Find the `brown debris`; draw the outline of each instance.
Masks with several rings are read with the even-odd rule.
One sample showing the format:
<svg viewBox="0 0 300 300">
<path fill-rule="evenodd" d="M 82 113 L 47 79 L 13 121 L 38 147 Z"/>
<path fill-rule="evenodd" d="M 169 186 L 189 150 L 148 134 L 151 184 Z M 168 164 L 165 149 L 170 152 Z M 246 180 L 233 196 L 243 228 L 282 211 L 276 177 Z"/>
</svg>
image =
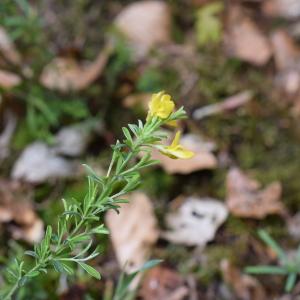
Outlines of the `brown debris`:
<svg viewBox="0 0 300 300">
<path fill-rule="evenodd" d="M 241 300 L 264 300 L 268 298 L 265 291 L 260 283 L 256 278 L 246 274 L 244 274 L 235 267 L 227 260 L 223 260 L 221 263 L 221 269 L 225 283 L 230 286 L 231 286 L 237 297 Z"/>
<path fill-rule="evenodd" d="M 6 60 L 13 64 L 19 65 L 21 62 L 21 57 L 14 44 L 4 28 L 0 26 L 0 52 Z"/>
<path fill-rule="evenodd" d="M 136 56 L 141 57 L 145 56 L 152 47 L 170 42 L 171 28 L 171 16 L 169 6 L 164 1 L 155 1 L 141 1 L 130 4 L 123 9 L 117 17 L 115 21 L 115 25 L 128 39 L 135 51 Z"/>
<path fill-rule="evenodd" d="M 280 201 L 282 189 L 280 182 L 273 182 L 263 189 L 261 189 L 261 185 L 255 180 L 250 178 L 239 169 L 237 168 L 233 168 L 228 172 L 226 181 L 227 191 L 227 196 L 226 203 L 228 208 L 233 215 L 246 218 L 252 218 L 261 219 L 270 214 L 278 214 L 282 215 L 285 214 L 285 208 L 282 202 Z"/>
<path fill-rule="evenodd" d="M 125 269 L 128 272 L 136 271 L 140 267 L 147 261 L 151 248 L 157 241 L 159 234 L 157 227 L 157 223 L 155 218 L 151 201 L 146 195 L 140 192 L 136 192 L 129 195 L 129 204 L 121 204 L 120 214 L 118 214 L 114 211 L 108 211 L 105 219 L 110 232 L 110 235 L 120 267 Z"/>
<path fill-rule="evenodd" d="M 9 228 L 12 233 L 12 236 L 16 239 L 22 239 L 30 243 L 34 243 L 39 242 L 42 238 L 44 233 L 43 226 L 43 222 L 38 217 L 34 211 L 32 206 L 30 202 L 30 191 L 25 186 L 18 182 L 4 180 L 0 178 L 0 223 L 10 223 L 12 222 L 16 224 L 9 225 Z"/>
<path fill-rule="evenodd" d="M 241 8 L 237 6 L 234 6 L 229 9 L 228 26 L 227 34 L 225 34 L 225 44 L 227 51 L 229 55 L 240 59 L 250 63 L 258 66 L 262 66 L 266 64 L 271 57 L 272 53 L 272 49 L 268 40 L 255 23 L 248 17 L 244 14 Z"/>
<path fill-rule="evenodd" d="M 17 75 L 11 72 L 3 70 L 0 70 L 0 88 L 6 89 L 10 89 L 20 84 L 21 82 L 21 78 Z"/>
<path fill-rule="evenodd" d="M 80 64 L 72 58 L 66 58 L 60 57 L 56 58 L 45 67 L 41 75 L 40 80 L 43 85 L 49 89 L 58 90 L 62 92 L 74 91 L 78 91 L 82 90 L 86 88 L 98 78 L 101 74 L 107 62 L 109 57 L 112 50 L 111 46 L 107 46 L 104 50 L 100 52 L 98 56 L 94 62 Z"/>
<path fill-rule="evenodd" d="M 148 271 L 142 283 L 139 295 L 141 296 L 143 300 L 183 300 L 189 294 L 189 290 L 185 283 L 183 279 L 178 273 L 171 269 L 162 266 L 158 266 Z"/>
</svg>

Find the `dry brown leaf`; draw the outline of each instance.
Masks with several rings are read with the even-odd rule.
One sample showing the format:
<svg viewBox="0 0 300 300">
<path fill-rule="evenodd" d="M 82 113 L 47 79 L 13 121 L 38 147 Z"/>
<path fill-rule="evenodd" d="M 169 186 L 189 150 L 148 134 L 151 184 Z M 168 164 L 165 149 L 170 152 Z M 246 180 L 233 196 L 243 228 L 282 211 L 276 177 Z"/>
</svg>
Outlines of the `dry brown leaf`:
<svg viewBox="0 0 300 300">
<path fill-rule="evenodd" d="M 134 192 L 129 197 L 130 203 L 126 204 L 121 204 L 120 214 L 110 210 L 106 215 L 106 222 L 109 229 L 112 241 L 117 258 L 120 267 L 125 267 L 125 271 L 130 272 L 135 271 L 143 265 L 147 260 L 150 253 L 150 250 L 157 240 L 159 235 L 156 219 L 154 215 L 153 208 L 151 201 L 146 195 L 140 192 Z"/>
<path fill-rule="evenodd" d="M 17 75 L 11 72 L 3 70 L 0 70 L 0 87 L 4 89 L 10 89 L 20 84 L 21 82 L 21 78 Z"/>
<path fill-rule="evenodd" d="M 226 203 L 228 208 L 232 214 L 240 217 L 261 219 L 270 214 L 285 214 L 285 209 L 283 203 L 280 201 L 282 190 L 280 182 L 274 182 L 270 184 L 265 188 L 261 189 L 260 183 L 255 180 L 250 178 L 240 170 L 237 168 L 233 168 L 228 172 L 226 181 L 227 191 L 227 196 Z"/>
<path fill-rule="evenodd" d="M 169 230 L 163 233 L 162 236 L 169 241 L 174 243 L 187 245 L 190 246 L 197 246 L 204 247 L 209 241 L 213 240 L 217 230 L 222 223 L 226 220 L 228 213 L 226 206 L 222 202 L 209 198 L 198 198 L 188 197 L 177 211 L 168 213 L 166 216 L 166 224 Z"/>
<path fill-rule="evenodd" d="M 295 67 L 295 63 L 299 60 L 300 56 L 300 50 L 297 46 L 296 44 L 286 31 L 282 30 L 278 30 L 273 33 L 271 37 L 271 41 L 273 46 L 274 57 L 277 69 L 280 71 L 288 69 L 293 68 Z"/>
<path fill-rule="evenodd" d="M 215 148 L 215 144 L 212 142 L 207 142 L 205 141 L 197 135 L 191 134 L 187 134 L 182 136 L 180 143 L 185 147 L 195 153 L 194 157 L 190 159 L 184 160 L 179 159 L 177 160 L 172 159 L 162 154 L 158 150 L 154 150 L 152 155 L 154 160 L 155 159 L 159 160 L 161 165 L 166 172 L 170 174 L 188 174 L 198 170 L 207 169 L 212 169 L 216 168 L 217 164 L 217 160 L 212 152 Z"/>
<path fill-rule="evenodd" d="M 263 3 L 262 10 L 266 15 L 274 17 L 281 17 L 289 19 L 294 19 L 300 16 L 300 1 L 298 0 L 264 0 Z"/>
<path fill-rule="evenodd" d="M 4 28 L 0 26 L 0 51 L 4 57 L 6 59 L 10 62 L 14 64 L 20 64 L 21 62 L 21 57 L 17 50 L 16 49 L 13 42 L 12 41 Z"/>
<path fill-rule="evenodd" d="M 15 239 L 21 239 L 25 240 L 30 243 L 34 243 L 38 242 L 42 239 L 44 232 L 43 223 L 38 217 L 35 213 L 32 206 L 30 202 L 30 191 L 23 185 L 18 182 L 11 182 L 1 179 L 0 182 L 0 223 L 8 223 L 12 222 L 16 225 L 9 225 L 9 228 L 12 234 Z"/>
<path fill-rule="evenodd" d="M 272 49 L 268 40 L 265 36 L 251 19 L 244 15 L 243 11 L 237 6 L 232 6 L 229 11 L 228 26 L 227 34 L 225 36 L 225 44 L 229 55 L 240 59 L 248 62 L 257 66 L 261 66 L 267 63 L 271 57 L 272 53 Z"/>
<path fill-rule="evenodd" d="M 140 2 L 135 2 L 125 7 L 116 18 L 115 25 L 118 29 L 121 32 L 126 36 L 134 49 L 138 57 L 143 57 L 151 48 L 160 44 L 167 43 L 170 41 L 171 25 L 171 16 L 168 4 L 162 1 L 138 1 Z"/>
<path fill-rule="evenodd" d="M 221 263 L 221 269 L 225 283 L 230 286 L 231 286 L 239 300 L 263 300 L 267 299 L 266 293 L 259 281 L 255 278 L 249 275 L 244 274 L 235 267 L 227 260 L 223 260 Z"/>
<path fill-rule="evenodd" d="M 73 59 L 60 57 L 53 60 L 47 65 L 45 67 L 41 75 L 40 80 L 43 85 L 47 88 L 62 91 L 60 92 L 77 91 L 82 90 L 86 88 L 94 81 L 100 76 L 106 64 L 108 59 L 111 52 L 111 47 L 109 46 L 100 53 L 94 62 L 80 64 Z"/>
<path fill-rule="evenodd" d="M 143 300 L 184 300 L 189 293 L 189 290 L 180 274 L 168 268 L 160 266 L 158 266 L 148 271 L 142 283 L 139 295 L 141 296 Z"/>
</svg>

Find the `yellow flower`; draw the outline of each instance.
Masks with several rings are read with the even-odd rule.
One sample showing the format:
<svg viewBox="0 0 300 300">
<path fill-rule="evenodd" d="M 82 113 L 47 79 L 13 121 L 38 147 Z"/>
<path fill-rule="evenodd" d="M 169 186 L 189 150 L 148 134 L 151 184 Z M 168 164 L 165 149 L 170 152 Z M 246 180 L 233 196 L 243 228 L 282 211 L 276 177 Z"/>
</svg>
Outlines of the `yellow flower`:
<svg viewBox="0 0 300 300">
<path fill-rule="evenodd" d="M 187 159 L 191 158 L 195 155 L 194 152 L 184 148 L 183 146 L 179 144 L 181 133 L 179 130 L 176 134 L 174 139 L 170 146 L 159 146 L 158 148 L 162 154 L 163 154 L 173 159 L 181 158 L 182 159 Z"/>
<path fill-rule="evenodd" d="M 175 107 L 175 105 L 171 98 L 171 96 L 167 94 L 163 91 L 160 92 L 152 95 L 151 101 L 150 101 L 149 105 L 149 109 L 147 119 L 147 121 L 153 117 L 157 116 L 158 117 L 162 119 L 167 119 L 173 111 Z"/>
</svg>

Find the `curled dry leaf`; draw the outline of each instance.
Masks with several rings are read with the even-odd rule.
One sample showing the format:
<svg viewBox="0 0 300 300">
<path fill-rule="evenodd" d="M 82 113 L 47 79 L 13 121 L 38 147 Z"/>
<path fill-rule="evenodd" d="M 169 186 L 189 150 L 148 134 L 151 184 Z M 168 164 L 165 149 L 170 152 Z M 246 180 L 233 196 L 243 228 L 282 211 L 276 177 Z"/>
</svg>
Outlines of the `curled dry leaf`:
<svg viewBox="0 0 300 300">
<path fill-rule="evenodd" d="M 16 64 L 16 65 L 21 64 L 21 57 L 20 55 L 16 49 L 14 44 L 12 41 L 4 28 L 0 26 L 0 51 L 1 53 L 4 57 L 7 60 L 11 63 Z"/>
<path fill-rule="evenodd" d="M 239 300 L 264 300 L 268 298 L 265 291 L 260 283 L 256 278 L 246 274 L 244 274 L 235 267 L 227 260 L 223 260 L 221 263 L 221 269 L 222 273 L 225 283 L 231 287 L 235 293 Z"/>
<path fill-rule="evenodd" d="M 226 203 L 229 210 L 232 214 L 240 217 L 261 219 L 270 214 L 285 214 L 285 209 L 283 203 L 280 201 L 282 190 L 280 182 L 274 182 L 268 185 L 266 188 L 262 189 L 260 183 L 255 180 L 250 178 L 240 170 L 237 168 L 233 168 L 228 172 L 226 181 L 227 191 L 227 196 Z"/>
<path fill-rule="evenodd" d="M 30 243 L 34 243 L 38 242 L 42 239 L 44 232 L 43 223 L 38 217 L 35 213 L 32 206 L 30 202 L 31 194 L 29 189 L 25 186 L 18 182 L 12 182 L 0 179 L 0 223 L 14 223 L 14 225 L 9 225 L 9 229 L 15 239 L 22 239 Z"/>
<path fill-rule="evenodd" d="M 112 49 L 111 46 L 107 46 L 98 56 L 94 62 L 80 64 L 73 59 L 69 58 L 56 58 L 49 63 L 44 69 L 41 75 L 40 80 L 43 85 L 49 89 L 58 90 L 62 92 L 75 91 L 82 90 L 86 88 L 94 81 L 99 77 L 103 70 L 106 64 Z"/>
<path fill-rule="evenodd" d="M 196 154 L 191 159 L 185 160 L 175 160 L 168 157 L 162 154 L 157 150 L 153 150 L 153 158 L 159 160 L 164 170 L 168 173 L 172 174 L 176 173 L 183 174 L 188 174 L 195 171 L 205 169 L 212 169 L 216 168 L 217 164 L 217 160 L 212 151 L 215 150 L 215 144 L 212 142 L 207 142 L 205 141 L 197 135 L 191 134 L 187 134 L 182 136 L 179 143 L 188 149 L 194 152 Z"/>
<path fill-rule="evenodd" d="M 170 41 L 171 25 L 171 15 L 170 10 L 166 2 L 160 1 L 138 1 L 126 6 L 115 19 L 115 25 L 119 31 L 127 37 L 138 57 L 143 57 L 151 48 L 160 44 L 167 43 Z"/>
<path fill-rule="evenodd" d="M 148 271 L 142 282 L 140 292 L 139 294 L 142 298 L 144 300 L 180 300 L 186 299 L 189 293 L 189 290 L 180 274 L 171 269 L 162 266 L 158 266 Z"/>
<path fill-rule="evenodd" d="M 51 179 L 73 177 L 77 170 L 77 164 L 72 161 L 66 159 L 57 155 L 54 149 L 43 143 L 39 142 L 36 142 L 26 147 L 16 162 L 13 167 L 12 174 L 12 178 L 16 179 L 20 179 L 32 183 L 41 183 Z"/>
<path fill-rule="evenodd" d="M 13 73 L 8 71 L 0 70 L 0 88 L 6 89 L 10 89 L 20 84 L 21 82 L 21 78 L 17 75 Z"/>
<path fill-rule="evenodd" d="M 129 195 L 129 204 L 121 204 L 120 214 L 110 210 L 106 215 L 106 222 L 109 229 L 113 245 L 120 267 L 125 267 L 125 272 L 130 272 L 135 271 L 143 265 L 147 261 L 151 248 L 156 242 L 159 235 L 151 201 L 146 195 L 140 192 L 136 192 Z"/>
<path fill-rule="evenodd" d="M 271 57 L 272 51 L 270 44 L 268 40 L 253 21 L 244 14 L 241 8 L 237 6 L 230 7 L 227 28 L 227 32 L 225 35 L 225 44 L 227 51 L 230 56 L 236 57 L 240 59 L 255 65 L 261 66 L 267 63 Z"/>
<path fill-rule="evenodd" d="M 228 213 L 226 206 L 222 202 L 209 198 L 200 198 L 188 197 L 176 212 L 171 212 L 166 215 L 166 224 L 169 230 L 163 233 L 162 236 L 169 241 L 173 243 L 191 246 L 199 246 L 204 247 L 208 242 L 213 240 L 217 230 L 222 223 L 226 220 Z"/>
<path fill-rule="evenodd" d="M 300 16 L 300 1 L 298 0 L 265 0 L 267 1 L 263 1 L 263 4 L 262 9 L 265 14 L 269 16 L 276 17 L 282 17 L 288 19 L 294 19 Z"/>
</svg>

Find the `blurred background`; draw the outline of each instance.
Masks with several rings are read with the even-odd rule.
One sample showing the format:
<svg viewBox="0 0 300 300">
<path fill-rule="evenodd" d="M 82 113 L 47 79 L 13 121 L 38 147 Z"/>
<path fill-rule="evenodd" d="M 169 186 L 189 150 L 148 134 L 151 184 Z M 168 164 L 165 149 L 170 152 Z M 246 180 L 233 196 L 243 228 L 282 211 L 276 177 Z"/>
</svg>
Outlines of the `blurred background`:
<svg viewBox="0 0 300 300">
<path fill-rule="evenodd" d="M 101 248 L 101 254 L 91 264 L 102 273 L 102 281 L 96 281 L 81 271 L 69 278 L 54 271 L 39 277 L 24 288 L 18 299 L 111 299 L 104 297 L 115 285 L 126 262 L 138 267 L 150 258 L 164 259 L 163 263 L 147 272 L 140 281 L 135 299 L 156 300 L 268 299 L 293 300 L 300 294 L 300 283 L 288 295 L 284 291 L 284 277 L 276 275 L 260 276 L 245 274 L 246 266 L 277 264 L 276 254 L 257 236 L 258 229 L 265 229 L 291 256 L 300 239 L 300 186 L 299 182 L 300 160 L 300 0 L 230 0 L 226 1 L 192 0 L 165 1 L 19 0 L 0 0 L 0 255 L 2 268 L 11 259 L 20 255 L 43 237 L 45 224 L 55 225 L 62 208 L 61 198 L 84 197 L 87 185 L 83 163 L 90 165 L 98 174 L 104 174 L 110 160 L 111 144 L 122 137 L 121 127 L 145 118 L 151 94 L 163 90 L 170 94 L 178 107 L 184 106 L 189 117 L 178 125 L 183 134 L 181 143 L 194 151 L 196 156 L 188 161 L 172 160 L 154 152 L 155 158 L 162 160 L 159 166 L 145 170 L 139 191 L 129 196 L 131 203 L 122 207 L 120 215 L 108 213 L 105 222 L 111 233 L 110 237 L 94 239 Z"/>
</svg>

